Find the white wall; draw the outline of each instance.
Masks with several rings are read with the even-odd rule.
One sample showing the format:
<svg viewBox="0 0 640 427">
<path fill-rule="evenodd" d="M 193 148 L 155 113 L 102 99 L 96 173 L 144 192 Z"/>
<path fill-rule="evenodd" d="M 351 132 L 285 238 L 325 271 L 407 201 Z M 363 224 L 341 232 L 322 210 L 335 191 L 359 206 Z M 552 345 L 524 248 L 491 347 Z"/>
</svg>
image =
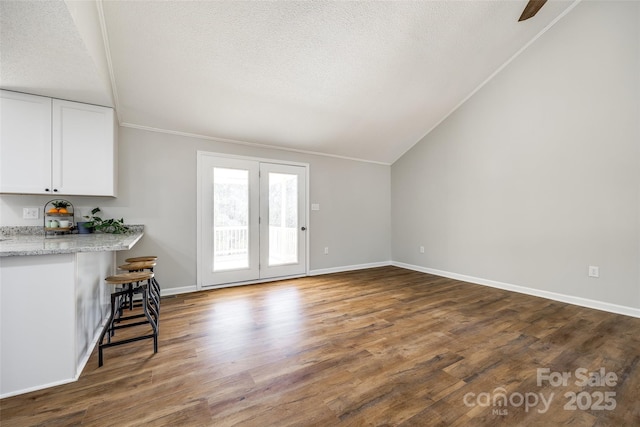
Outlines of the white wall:
<svg viewBox="0 0 640 427">
<path fill-rule="evenodd" d="M 145 236 L 132 250 L 118 255 L 119 262 L 128 256 L 155 254 L 160 257 L 157 274 L 164 291 L 174 287 L 173 292 L 196 287 L 196 155 L 198 150 L 308 163 L 310 167 L 310 203 L 319 203 L 321 211 L 310 211 L 309 237 L 310 241 L 310 268 L 312 273 L 355 266 L 390 262 L 390 166 L 219 142 L 121 127 L 119 131 L 119 189 L 117 198 L 67 197 L 83 215 L 96 206 L 101 207 L 105 217 L 124 217 L 126 223 L 145 225 Z M 42 207 L 52 196 L 3 195 L 0 199 L 0 225 L 41 225 L 41 220 L 25 220 L 21 219 L 23 207 Z M 323 254 L 326 246 L 330 248 L 328 256 Z"/>
<path fill-rule="evenodd" d="M 392 166 L 392 256 L 395 261 L 420 269 L 466 276 L 480 283 L 523 286 L 533 293 L 550 296 L 567 296 L 581 304 L 589 300 L 639 309 L 640 303 L 640 2 L 582 2 L 423 140 Z M 588 265 L 600 266 L 600 279 L 587 277 Z M 425 254 L 419 253 L 419 245 L 425 246 Z"/>
</svg>

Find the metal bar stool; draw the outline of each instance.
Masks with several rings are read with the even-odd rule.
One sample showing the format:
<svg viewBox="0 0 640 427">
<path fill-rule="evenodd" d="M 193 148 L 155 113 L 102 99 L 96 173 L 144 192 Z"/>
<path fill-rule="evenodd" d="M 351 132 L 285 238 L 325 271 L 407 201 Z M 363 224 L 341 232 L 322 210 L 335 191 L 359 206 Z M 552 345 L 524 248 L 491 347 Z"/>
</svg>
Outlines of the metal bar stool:
<svg viewBox="0 0 640 427">
<path fill-rule="evenodd" d="M 154 267 L 158 264 L 153 260 L 148 260 L 146 261 L 136 261 L 125 264 L 118 267 L 121 270 L 129 272 L 141 272 L 147 270 L 152 273 L 154 272 Z M 160 312 L 160 307 L 161 289 L 159 284 L 154 275 L 154 276 L 151 280 L 150 292 L 152 300 L 158 313 Z M 131 309 L 133 306 L 132 293 L 130 293 L 129 304 Z M 141 257 L 137 258 L 129 258 L 130 260 L 137 259 L 150 259 L 153 257 Z"/>
<path fill-rule="evenodd" d="M 154 339 L 154 353 L 158 352 L 158 326 L 159 314 L 151 302 L 149 289 L 153 276 L 153 272 L 136 272 L 115 275 L 107 277 L 105 281 L 108 285 L 121 286 L 127 286 L 111 294 L 111 307 L 110 316 L 99 338 L 99 367 L 103 365 L 103 349 L 146 339 Z M 151 334 L 140 335 L 112 342 L 111 338 L 115 335 L 116 330 L 138 326 L 150 324 L 152 330 Z M 141 303 L 142 313 L 123 316 L 122 305 L 127 304 L 126 299 L 133 294 L 142 294 Z M 103 342 L 107 335 L 107 343 Z"/>
<path fill-rule="evenodd" d="M 133 257 L 125 259 L 125 263 L 131 264 L 141 262 L 157 262 L 158 257 L 154 255 L 149 255 L 147 256 Z M 157 293 L 158 302 L 161 296 L 161 289 L 159 284 L 157 280 L 154 275 L 153 282 L 154 286 Z M 154 272 L 153 267 L 155 267 L 155 263 L 153 266 L 149 267 L 149 271 Z M 128 270 L 131 271 L 133 270 Z"/>
</svg>

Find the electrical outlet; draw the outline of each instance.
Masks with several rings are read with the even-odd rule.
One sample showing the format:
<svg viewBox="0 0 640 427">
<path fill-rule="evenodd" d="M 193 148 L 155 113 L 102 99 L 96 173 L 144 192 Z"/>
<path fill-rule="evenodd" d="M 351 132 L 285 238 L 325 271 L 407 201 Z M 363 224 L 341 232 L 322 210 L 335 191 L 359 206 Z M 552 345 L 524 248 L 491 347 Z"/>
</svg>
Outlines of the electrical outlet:
<svg viewBox="0 0 640 427">
<path fill-rule="evenodd" d="M 588 269 L 588 276 L 591 277 L 595 278 L 599 278 L 599 267 L 597 266 L 589 266 Z"/>
<path fill-rule="evenodd" d="M 325 247 L 324 249 L 324 253 L 326 256 L 329 252 L 329 247 Z"/>
<path fill-rule="evenodd" d="M 420 246 L 419 250 L 421 254 L 422 253 L 425 253 L 425 249 L 424 246 Z"/>
<path fill-rule="evenodd" d="M 37 208 L 23 208 L 23 219 L 39 219 L 39 208 L 35 207 Z"/>
</svg>

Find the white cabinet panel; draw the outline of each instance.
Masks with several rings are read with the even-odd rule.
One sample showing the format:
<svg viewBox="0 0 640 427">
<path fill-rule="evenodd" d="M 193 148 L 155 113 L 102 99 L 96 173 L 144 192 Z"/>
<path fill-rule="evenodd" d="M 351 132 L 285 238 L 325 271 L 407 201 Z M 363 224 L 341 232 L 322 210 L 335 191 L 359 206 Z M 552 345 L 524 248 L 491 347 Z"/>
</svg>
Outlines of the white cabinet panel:
<svg viewBox="0 0 640 427">
<path fill-rule="evenodd" d="M 0 91 L 0 192 L 11 193 L 34 193 L 45 194 L 52 191 L 51 184 L 51 98 L 6 91 Z"/>
<path fill-rule="evenodd" d="M 52 137 L 53 173 L 53 187 L 57 189 L 60 194 L 73 195 L 89 195 L 110 196 L 115 195 L 115 155 L 114 132 L 114 114 L 111 108 L 90 105 L 54 99 L 53 104 L 53 133 Z"/>
</svg>

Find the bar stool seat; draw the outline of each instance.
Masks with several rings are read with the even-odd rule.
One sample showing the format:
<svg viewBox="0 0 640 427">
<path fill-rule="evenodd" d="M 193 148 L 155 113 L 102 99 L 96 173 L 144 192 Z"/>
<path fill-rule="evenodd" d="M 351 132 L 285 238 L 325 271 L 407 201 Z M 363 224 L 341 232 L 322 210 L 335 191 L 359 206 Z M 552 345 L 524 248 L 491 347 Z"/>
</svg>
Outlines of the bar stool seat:
<svg viewBox="0 0 640 427">
<path fill-rule="evenodd" d="M 134 257 L 125 259 L 125 262 L 130 263 L 138 262 L 151 261 L 157 261 L 158 256 L 141 256 L 139 257 Z"/>
<path fill-rule="evenodd" d="M 99 338 L 99 367 L 103 365 L 103 349 L 146 339 L 154 339 L 154 353 L 158 352 L 158 332 L 159 314 L 151 301 L 150 294 L 151 282 L 154 272 L 133 272 L 110 276 L 105 279 L 105 284 L 125 287 L 111 293 L 111 299 L 110 316 Z M 115 335 L 116 330 L 144 325 L 151 325 L 151 333 L 136 336 L 112 342 L 111 338 Z M 134 294 L 141 294 L 141 301 L 142 313 L 136 313 L 123 317 L 123 306 L 127 304 L 126 299 Z M 103 342 L 107 335 L 107 343 Z"/>
<path fill-rule="evenodd" d="M 156 261 L 150 260 L 152 261 L 137 261 L 124 264 L 118 267 L 119 269 L 129 271 L 138 271 L 146 269 L 151 269 L 158 265 Z"/>
<path fill-rule="evenodd" d="M 121 265 L 118 268 L 121 270 L 131 272 L 141 272 L 147 270 L 153 273 L 154 267 L 158 264 L 153 260 L 146 261 L 136 261 Z M 154 277 L 151 280 L 151 284 L 150 293 L 153 301 L 158 312 L 160 311 L 160 306 L 161 290 L 160 286 L 154 275 Z M 130 305 L 134 304 L 130 298 Z M 146 258 L 144 257 L 139 257 L 137 259 Z M 135 259 L 137 258 L 129 258 L 131 259 Z M 145 257 L 148 258 L 153 258 L 151 257 Z"/>
</svg>

